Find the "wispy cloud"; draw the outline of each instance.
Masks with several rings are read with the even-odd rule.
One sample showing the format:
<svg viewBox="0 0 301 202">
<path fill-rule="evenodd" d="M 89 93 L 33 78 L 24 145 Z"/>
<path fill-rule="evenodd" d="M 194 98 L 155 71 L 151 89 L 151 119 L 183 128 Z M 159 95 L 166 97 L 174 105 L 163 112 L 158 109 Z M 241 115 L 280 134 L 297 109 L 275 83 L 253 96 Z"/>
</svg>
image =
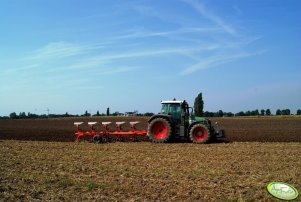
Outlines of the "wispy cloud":
<svg viewBox="0 0 301 202">
<path fill-rule="evenodd" d="M 223 22 L 222 18 L 217 15 L 214 14 L 202 4 L 199 1 L 195 0 L 181 0 L 184 2 L 190 5 L 191 6 L 204 17 L 208 19 L 220 27 L 226 32 L 232 35 L 236 35 L 237 33 L 237 31 L 230 25 L 224 21 Z"/>
<path fill-rule="evenodd" d="M 113 37 L 113 39 L 125 39 L 138 38 L 157 37 L 166 37 L 170 36 L 187 34 L 192 33 L 206 33 L 219 32 L 223 30 L 217 27 L 184 27 L 186 28 L 181 28 L 177 30 L 165 31 L 148 31 L 143 28 L 137 28 L 130 30 L 126 31 L 129 32 L 125 34 L 120 36 Z"/>
<path fill-rule="evenodd" d="M 98 75 L 103 75 L 116 74 L 130 72 L 135 70 L 140 69 L 140 67 L 132 66 L 119 66 L 107 65 L 101 64 L 103 65 L 93 66 L 91 67 L 89 63 L 85 64 L 87 65 L 76 65 L 78 64 L 68 66 L 64 68 L 56 69 L 56 71 L 62 70 L 61 71 L 67 70 L 74 71 L 85 71 L 88 75 L 92 74 L 93 76 Z"/>
<path fill-rule="evenodd" d="M 261 36 L 244 36 L 244 33 L 240 33 L 238 28 L 224 20 L 223 16 L 217 14 L 213 12 L 201 2 L 197 0 L 178 0 L 187 5 L 192 9 L 196 11 L 198 14 L 209 22 L 212 25 L 208 27 L 197 26 L 195 23 L 193 28 L 181 23 L 177 24 L 181 27 L 175 30 L 149 31 L 144 28 L 135 28 L 129 32 L 129 33 L 119 37 L 119 39 L 129 39 L 153 37 L 164 37 L 180 43 L 184 41 L 188 42 L 191 45 L 189 49 L 182 48 L 171 50 L 165 49 L 167 50 L 162 49 L 158 52 L 146 51 L 132 55 L 133 54 L 120 55 L 116 55 L 111 58 L 133 57 L 134 55 L 139 56 L 150 56 L 168 54 L 179 54 L 184 55 L 196 61 L 194 65 L 184 69 L 181 73 L 183 75 L 188 75 L 200 70 L 213 67 L 230 62 L 259 54 L 263 54 L 266 51 L 248 51 L 247 46 L 262 38 Z M 150 6 L 137 6 L 133 8 L 143 16 L 154 17 L 166 22 L 170 21 L 170 16 L 165 15 L 154 7 Z M 240 14 L 243 12 L 235 5 L 233 8 Z M 202 52 L 200 47 L 203 47 Z"/>
<path fill-rule="evenodd" d="M 242 15 L 243 13 L 243 11 L 238 7 L 240 6 L 234 5 L 233 8 L 237 14 L 238 15 Z"/>
<path fill-rule="evenodd" d="M 141 6 L 136 5 L 132 7 L 134 8 L 133 9 L 140 13 L 141 15 L 145 15 L 154 16 L 156 17 L 160 15 L 153 7 L 142 5 L 144 6 L 140 5 Z"/>
<path fill-rule="evenodd" d="M 138 38 L 155 37 L 161 37 L 170 35 L 174 33 L 175 32 L 169 31 L 164 31 L 154 32 L 142 30 L 140 28 L 136 28 L 138 29 L 131 31 L 131 30 L 127 33 L 123 35 L 114 37 L 113 39 L 125 39 Z"/>
<path fill-rule="evenodd" d="M 251 44 L 263 38 L 262 36 L 249 36 L 251 37 L 247 37 L 235 38 L 233 42 L 233 40 L 229 41 L 225 40 L 221 42 L 225 45 L 224 46 L 230 49 L 231 48 L 237 48 L 246 47 L 246 46 Z"/>
<path fill-rule="evenodd" d="M 195 52 L 213 50 L 219 47 L 215 44 L 208 44 L 207 46 L 197 47 L 187 47 L 169 48 L 158 50 L 154 50 L 136 51 L 124 53 L 116 53 L 104 55 L 101 55 L 93 57 L 88 58 L 78 63 L 64 67 L 65 71 L 66 69 L 73 70 L 86 69 L 99 67 L 101 65 L 109 63 L 117 60 L 124 59 L 132 58 L 145 57 L 161 56 L 168 55 L 176 55 L 187 54 Z"/>
<path fill-rule="evenodd" d="M 117 67 L 111 63 L 119 62 L 124 59 L 135 58 L 140 58 L 145 57 L 145 58 L 166 56 L 167 55 L 188 55 L 202 51 L 207 51 L 214 50 L 218 48 L 218 44 L 209 44 L 199 47 L 187 47 L 169 48 L 158 50 L 151 50 L 137 51 L 106 54 L 101 55 L 82 58 L 76 61 L 71 64 L 62 66 L 56 66 L 47 68 L 45 71 L 51 73 L 66 71 L 84 71 L 82 70 L 89 71 L 94 70 L 98 74 L 105 74 L 122 73 L 135 70 L 138 68 L 130 66 L 121 67 Z M 111 68 L 105 68 L 109 66 Z M 141 68 L 143 65 L 141 63 Z"/>
<path fill-rule="evenodd" d="M 48 44 L 43 47 L 32 52 L 26 59 L 31 60 L 44 60 L 56 58 L 63 58 L 72 56 L 81 55 L 87 53 L 92 50 L 98 49 L 104 47 L 103 45 L 99 44 L 87 44 L 83 45 L 71 43 L 63 41 L 59 41 L 61 42 L 52 42 Z"/>
<path fill-rule="evenodd" d="M 195 24 L 187 26 L 182 24 L 174 29 L 158 29 L 154 31 L 148 28 L 135 27 L 127 31 L 122 35 L 109 37 L 105 39 L 106 43 L 73 43 L 65 41 L 51 42 L 40 48 L 32 52 L 25 59 L 29 64 L 23 67 L 15 68 L 14 71 L 27 70 L 32 70 L 44 67 L 44 73 L 53 73 L 65 71 L 78 71 L 87 70 L 96 71 L 100 74 L 116 74 L 135 70 L 137 67 L 131 67 L 131 64 L 126 64 L 122 67 L 119 66 L 123 60 L 134 58 L 150 58 L 166 56 L 175 56 L 179 55 L 186 56 L 196 61 L 195 64 L 183 70 L 182 75 L 187 75 L 202 69 L 208 68 L 236 60 L 241 58 L 248 57 L 255 54 L 244 51 L 244 47 L 261 38 L 259 37 L 239 37 L 235 28 L 226 22 L 219 16 L 213 13 L 201 3 L 196 0 L 179 0 L 191 6 L 189 7 L 195 10 L 210 22 L 211 26 L 205 27 L 199 26 Z M 161 11 L 149 6 L 134 6 L 135 10 L 142 15 L 146 15 L 158 18 L 164 21 L 169 21 L 170 16 L 165 16 Z M 170 41 L 156 44 L 157 49 L 150 48 L 149 44 L 139 39 L 142 38 L 149 38 L 151 37 L 167 37 Z M 128 45 L 134 42 L 139 42 L 136 48 L 129 48 L 125 51 L 119 50 L 120 44 Z M 219 54 L 222 52 L 234 53 L 232 54 Z M 210 55 L 204 59 L 202 55 Z M 173 44 L 170 47 L 171 40 Z M 112 68 L 105 68 L 110 66 Z"/>
<path fill-rule="evenodd" d="M 113 74 L 124 73 L 134 71 L 140 69 L 140 67 L 136 67 L 124 66 L 126 67 L 122 67 L 108 68 L 105 69 L 103 68 L 96 72 L 98 73 L 95 74 L 100 75 Z"/>
<path fill-rule="evenodd" d="M 188 67 L 181 72 L 182 75 L 189 75 L 197 71 L 202 69 L 206 69 L 211 68 L 216 66 L 234 61 L 241 58 L 251 57 L 251 56 L 263 54 L 264 53 L 268 51 L 266 50 L 259 50 L 261 51 L 251 52 L 243 52 L 228 54 L 213 55 L 213 56 L 206 58 L 202 58 L 202 60 L 200 60 L 195 64 L 189 67 Z"/>
<path fill-rule="evenodd" d="M 205 50 L 213 50 L 217 48 L 217 45 L 215 44 L 211 44 L 203 47 L 182 47 L 172 48 L 168 48 L 157 50 L 153 50 L 139 51 L 133 52 L 108 55 L 98 57 L 99 60 L 106 61 L 117 59 L 130 58 L 140 57 L 159 56 L 174 54 L 179 54 L 191 52 L 195 52 Z"/>
<path fill-rule="evenodd" d="M 22 71 L 31 71 L 35 69 L 40 67 L 41 63 L 33 63 L 35 64 L 31 64 L 22 66 L 16 68 L 12 68 L 4 69 L 2 72 L 2 74 L 9 74 Z"/>
</svg>

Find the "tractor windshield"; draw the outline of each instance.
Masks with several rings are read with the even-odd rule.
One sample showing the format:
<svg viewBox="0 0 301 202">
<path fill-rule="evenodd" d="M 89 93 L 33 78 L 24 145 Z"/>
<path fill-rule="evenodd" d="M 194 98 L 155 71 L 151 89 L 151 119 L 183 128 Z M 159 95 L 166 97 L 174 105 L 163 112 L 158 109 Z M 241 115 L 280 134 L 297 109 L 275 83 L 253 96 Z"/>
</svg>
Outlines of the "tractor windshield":
<svg viewBox="0 0 301 202">
<path fill-rule="evenodd" d="M 179 114 L 180 116 L 181 112 L 181 108 L 179 104 L 170 104 L 169 111 L 171 114 L 175 115 Z"/>
<path fill-rule="evenodd" d="M 163 114 L 167 114 L 171 115 L 175 118 L 180 118 L 181 114 L 181 106 L 179 104 L 169 103 L 167 104 L 162 104 L 162 106 L 161 113 Z"/>
<path fill-rule="evenodd" d="M 168 114 L 169 110 L 169 105 L 167 104 L 162 104 L 162 106 L 161 113 L 164 114 Z"/>
</svg>

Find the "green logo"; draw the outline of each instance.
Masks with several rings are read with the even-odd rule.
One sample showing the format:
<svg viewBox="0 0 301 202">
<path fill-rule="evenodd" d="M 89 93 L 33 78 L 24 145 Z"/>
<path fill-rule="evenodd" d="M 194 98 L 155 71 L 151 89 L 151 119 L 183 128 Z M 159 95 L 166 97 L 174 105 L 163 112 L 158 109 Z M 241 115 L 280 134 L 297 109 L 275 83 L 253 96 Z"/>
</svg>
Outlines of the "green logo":
<svg viewBox="0 0 301 202">
<path fill-rule="evenodd" d="M 272 182 L 267 185 L 267 189 L 270 194 L 277 198 L 285 200 L 292 200 L 297 198 L 298 196 L 298 191 L 292 186 L 288 184 L 280 182 Z"/>
</svg>

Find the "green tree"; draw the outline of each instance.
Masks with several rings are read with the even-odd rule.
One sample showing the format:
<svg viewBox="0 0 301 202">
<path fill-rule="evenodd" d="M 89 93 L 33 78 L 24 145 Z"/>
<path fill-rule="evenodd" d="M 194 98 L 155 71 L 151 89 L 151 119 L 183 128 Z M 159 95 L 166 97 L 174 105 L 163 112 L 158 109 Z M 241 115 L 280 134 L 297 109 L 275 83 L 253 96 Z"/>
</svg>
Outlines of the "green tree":
<svg viewBox="0 0 301 202">
<path fill-rule="evenodd" d="M 267 109 L 266 111 L 266 115 L 269 116 L 271 115 L 271 113 L 270 109 Z"/>
<path fill-rule="evenodd" d="M 214 117 L 215 113 L 207 111 L 205 111 L 203 115 L 205 117 Z"/>
<path fill-rule="evenodd" d="M 301 109 L 298 109 L 297 111 L 297 115 L 301 115 Z"/>
<path fill-rule="evenodd" d="M 202 96 L 202 93 L 199 93 L 197 97 L 195 98 L 194 107 L 195 115 L 198 116 L 203 116 L 203 110 L 204 104 Z"/>
<path fill-rule="evenodd" d="M 291 110 L 289 109 L 284 110 L 286 111 L 286 115 L 291 115 Z"/>
<path fill-rule="evenodd" d="M 86 109 L 85 114 L 84 116 L 88 116 L 87 117 L 91 116 L 90 112 L 89 114 L 88 111 Z"/>
<path fill-rule="evenodd" d="M 282 115 L 282 113 L 280 109 L 277 109 L 276 111 L 276 115 Z"/>
<path fill-rule="evenodd" d="M 99 110 L 97 110 L 96 116 L 100 116 Z"/>
<path fill-rule="evenodd" d="M 17 114 L 15 112 L 11 112 L 13 113 L 10 113 L 9 117 L 12 119 L 14 119 L 18 118 Z"/>
<path fill-rule="evenodd" d="M 261 111 L 260 115 L 263 116 L 265 115 L 265 110 L 263 109 L 261 109 Z"/>
<path fill-rule="evenodd" d="M 257 109 L 253 111 L 252 110 L 252 115 L 257 116 L 259 115 L 259 110 Z"/>
<path fill-rule="evenodd" d="M 237 113 L 236 112 L 235 116 L 245 116 L 246 115 L 243 111 L 241 111 Z"/>
<path fill-rule="evenodd" d="M 145 115 L 143 116 L 153 116 L 155 114 L 151 112 L 147 112 L 143 114 Z"/>
<path fill-rule="evenodd" d="M 23 119 L 27 117 L 25 112 L 20 112 L 19 114 L 19 118 Z"/>
<path fill-rule="evenodd" d="M 108 117 L 110 114 L 110 108 L 108 107 L 106 113 Z"/>
<path fill-rule="evenodd" d="M 223 114 L 226 115 L 228 117 L 233 117 L 235 115 L 231 112 L 227 112 Z"/>
<path fill-rule="evenodd" d="M 281 110 L 281 115 L 290 115 L 290 110 L 288 109 L 285 109 Z"/>
<path fill-rule="evenodd" d="M 282 115 L 291 115 L 290 110 L 291 109 L 283 109 L 282 111 Z"/>
<path fill-rule="evenodd" d="M 223 117 L 224 116 L 224 112 L 221 110 L 218 111 L 218 116 L 221 117 Z"/>
</svg>

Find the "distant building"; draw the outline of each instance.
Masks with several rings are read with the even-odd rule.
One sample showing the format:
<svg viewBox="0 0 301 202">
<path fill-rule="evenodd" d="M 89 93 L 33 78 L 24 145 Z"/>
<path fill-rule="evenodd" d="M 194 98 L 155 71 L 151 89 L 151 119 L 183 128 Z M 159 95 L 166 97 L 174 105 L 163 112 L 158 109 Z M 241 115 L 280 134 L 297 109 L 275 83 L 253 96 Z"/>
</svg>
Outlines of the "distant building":
<svg viewBox="0 0 301 202">
<path fill-rule="evenodd" d="M 124 116 L 128 116 L 126 117 L 131 116 L 137 116 L 138 115 L 138 111 L 136 110 L 132 112 L 125 112 Z"/>
<path fill-rule="evenodd" d="M 117 112 L 113 113 L 113 115 L 118 116 L 124 116 L 125 114 L 119 112 L 119 111 L 115 111 Z"/>
</svg>

